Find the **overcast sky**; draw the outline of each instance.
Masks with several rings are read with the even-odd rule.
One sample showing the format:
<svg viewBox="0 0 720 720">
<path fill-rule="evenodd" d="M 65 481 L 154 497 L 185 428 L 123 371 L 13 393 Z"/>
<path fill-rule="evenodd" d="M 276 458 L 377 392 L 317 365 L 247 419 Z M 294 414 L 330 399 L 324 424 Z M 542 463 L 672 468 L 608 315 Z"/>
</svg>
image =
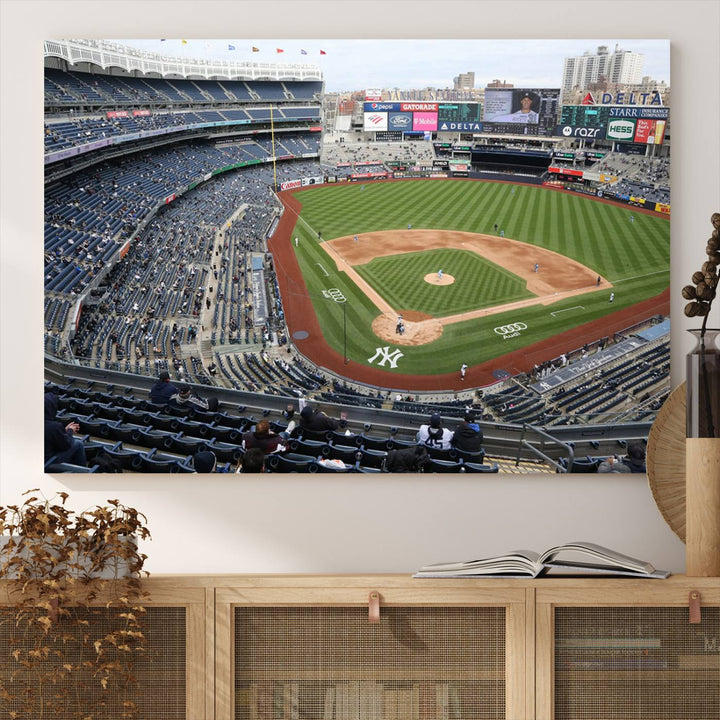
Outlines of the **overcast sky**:
<svg viewBox="0 0 720 720">
<path fill-rule="evenodd" d="M 219 59 L 241 62 L 306 63 L 321 66 L 328 92 L 379 87 L 409 89 L 429 86 L 439 88 L 452 87 L 454 77 L 463 72 L 475 72 L 475 87 L 481 87 L 498 78 L 519 87 L 560 87 L 564 57 L 595 53 L 599 45 L 606 45 L 610 53 L 618 46 L 644 55 L 643 75 L 670 83 L 670 45 L 668 40 L 627 39 L 489 40 L 408 40 L 251 39 L 194 39 L 192 38 L 162 40 L 113 40 L 118 43 L 177 57 Z M 253 45 L 260 52 L 252 52 Z"/>
</svg>

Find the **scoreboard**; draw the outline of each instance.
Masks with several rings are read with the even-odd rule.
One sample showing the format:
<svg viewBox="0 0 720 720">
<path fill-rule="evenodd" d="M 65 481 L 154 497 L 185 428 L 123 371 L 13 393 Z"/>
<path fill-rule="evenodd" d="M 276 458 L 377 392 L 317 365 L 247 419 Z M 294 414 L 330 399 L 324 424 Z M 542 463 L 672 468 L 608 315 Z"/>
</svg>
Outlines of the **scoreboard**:
<svg viewBox="0 0 720 720">
<path fill-rule="evenodd" d="M 438 122 L 444 121 L 454 123 L 463 122 L 479 122 L 481 119 L 481 105 L 478 103 L 457 103 L 449 104 L 438 104 Z"/>
<path fill-rule="evenodd" d="M 587 106 L 589 105 L 575 106 L 567 105 L 562 107 L 560 124 L 563 126 L 605 128 L 609 118 L 610 106 Z"/>
<path fill-rule="evenodd" d="M 664 134 L 669 114 L 669 107 L 631 106 L 566 105 L 561 108 L 560 122 L 554 134 L 570 138 L 605 139 L 617 141 L 662 144 Z"/>
<path fill-rule="evenodd" d="M 553 136 L 557 123 L 560 89 L 486 89 L 482 129 L 483 133 L 546 136 Z"/>
</svg>

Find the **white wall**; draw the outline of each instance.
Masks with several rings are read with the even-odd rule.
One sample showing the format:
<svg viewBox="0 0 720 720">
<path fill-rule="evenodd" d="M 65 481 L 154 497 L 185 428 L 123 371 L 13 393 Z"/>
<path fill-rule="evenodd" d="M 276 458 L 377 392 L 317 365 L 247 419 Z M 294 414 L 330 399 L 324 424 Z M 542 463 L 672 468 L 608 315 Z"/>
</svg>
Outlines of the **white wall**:
<svg viewBox="0 0 720 720">
<path fill-rule="evenodd" d="M 136 2 L 1 2 L 2 83 L 2 285 L 0 503 L 15 503 L 25 489 L 39 487 L 48 497 L 58 490 L 69 491 L 71 507 L 80 509 L 115 497 L 147 514 L 154 539 L 146 548 L 152 573 L 289 572 L 409 572 L 427 562 L 468 558 L 520 547 L 540 549 L 569 539 L 591 539 L 652 561 L 658 566 L 682 573 L 685 547 L 668 528 L 656 508 L 644 476 L 465 477 L 461 476 L 223 476 L 209 481 L 187 476 L 43 476 L 40 432 L 42 415 L 42 39 L 56 37 L 387 37 L 567 37 L 670 38 L 672 58 L 672 246 L 673 384 L 683 381 L 683 357 L 690 345 L 683 336 L 687 324 L 679 291 L 702 261 L 711 212 L 720 211 L 720 55 L 718 49 L 720 5 L 717 0 L 662 1 L 484 2 L 379 2 L 372 0 L 321 2 Z"/>
</svg>

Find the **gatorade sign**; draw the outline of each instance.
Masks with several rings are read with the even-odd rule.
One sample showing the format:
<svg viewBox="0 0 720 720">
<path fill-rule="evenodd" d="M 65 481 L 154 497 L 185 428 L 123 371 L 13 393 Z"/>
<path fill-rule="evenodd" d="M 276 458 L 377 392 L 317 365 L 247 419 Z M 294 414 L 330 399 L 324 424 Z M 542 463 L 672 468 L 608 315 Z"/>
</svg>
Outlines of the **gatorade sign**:
<svg viewBox="0 0 720 720">
<path fill-rule="evenodd" d="M 612 140 L 629 141 L 633 140 L 635 132 L 635 122 L 628 120 L 619 120 L 613 119 L 608 122 L 607 131 L 607 138 Z"/>
</svg>

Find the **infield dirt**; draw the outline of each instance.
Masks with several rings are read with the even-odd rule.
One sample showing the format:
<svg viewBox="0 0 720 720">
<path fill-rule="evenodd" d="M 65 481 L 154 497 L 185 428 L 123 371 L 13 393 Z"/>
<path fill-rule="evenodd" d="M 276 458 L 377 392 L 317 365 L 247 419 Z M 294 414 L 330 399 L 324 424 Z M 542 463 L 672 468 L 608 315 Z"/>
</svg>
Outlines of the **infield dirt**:
<svg viewBox="0 0 720 720">
<path fill-rule="evenodd" d="M 346 273 L 376 306 L 381 313 L 372 323 L 373 332 L 382 340 L 401 345 L 418 345 L 431 342 L 440 337 L 445 325 L 539 304 L 546 305 L 592 290 L 612 287 L 611 283 L 601 277 L 598 283 L 598 273 L 574 260 L 549 250 L 507 238 L 465 232 L 428 229 L 405 230 L 367 233 L 362 235 L 341 237 L 322 244 L 323 248 L 333 260 L 338 270 Z M 448 248 L 474 252 L 524 280 L 527 288 L 535 297 L 482 309 L 436 318 L 390 306 L 375 289 L 366 282 L 354 268 L 376 258 L 437 249 Z M 451 284 L 454 280 L 447 275 L 441 280 L 433 273 L 423 279 L 434 284 Z M 402 335 L 396 332 L 398 314 L 403 314 L 406 332 Z"/>
</svg>

